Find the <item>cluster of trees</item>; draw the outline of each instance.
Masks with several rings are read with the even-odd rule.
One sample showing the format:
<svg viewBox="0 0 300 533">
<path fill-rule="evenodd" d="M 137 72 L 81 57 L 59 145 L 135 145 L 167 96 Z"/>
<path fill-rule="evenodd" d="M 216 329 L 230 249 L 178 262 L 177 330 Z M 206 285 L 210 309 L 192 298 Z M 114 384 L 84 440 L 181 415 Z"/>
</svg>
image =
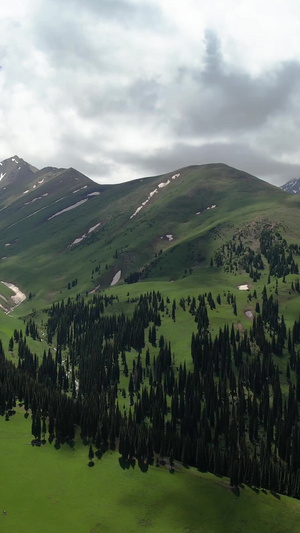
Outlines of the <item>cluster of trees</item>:
<svg viewBox="0 0 300 533">
<path fill-rule="evenodd" d="M 141 272 L 138 271 L 130 273 L 127 277 L 124 278 L 125 283 L 131 284 L 136 283 L 138 282 L 141 276 Z"/>
<path fill-rule="evenodd" d="M 293 255 L 299 255 L 300 251 L 298 244 L 292 244 L 288 245 L 286 240 L 282 236 L 279 231 L 270 227 L 266 227 L 261 230 L 259 239 L 260 247 L 260 252 L 254 250 L 243 242 L 241 235 L 237 239 L 234 235 L 232 240 L 222 245 L 220 249 L 216 251 L 214 258 L 211 258 L 210 266 L 222 267 L 229 272 L 245 271 L 254 282 L 258 281 L 264 268 L 263 255 L 269 264 L 269 277 L 282 278 L 285 280 L 285 276 L 289 274 L 298 274 L 299 270 L 297 262 L 295 262 Z"/>
<path fill-rule="evenodd" d="M 215 253 L 215 257 L 211 259 L 211 266 L 215 265 L 219 267 L 223 266 L 225 270 L 230 272 L 245 271 L 253 281 L 259 280 L 261 276 L 261 271 L 264 270 L 264 264 L 262 258 L 261 253 L 255 251 L 247 245 L 245 245 L 240 237 L 237 243 L 234 239 L 222 245 L 222 247 Z"/>
<path fill-rule="evenodd" d="M 209 327 L 209 308 L 214 313 L 215 303 L 211 293 L 192 298 L 181 298 L 180 306 L 189 311 L 198 326 L 191 339 L 191 352 L 185 356 L 188 364 L 177 364 L 169 342 L 159 332 L 161 316 L 170 307 L 170 318 L 175 319 L 176 301 L 164 300 L 160 293 L 155 291 L 139 296 L 132 317 L 113 313 L 114 298 L 96 294 L 90 303 L 80 297 L 53 305 L 49 312 L 47 327 L 48 340 L 56 343 L 56 349 L 46 351 L 40 363 L 28 348 L 25 335 L 19 333 L 14 337 L 18 345 L 18 366 L 6 360 L 0 344 L 0 412 L 8 416 L 18 400 L 24 402 L 24 409 L 32 411 L 32 433 L 36 439 L 55 439 L 60 442 L 74 438 L 77 427 L 84 441 L 101 453 L 108 447 L 117 448 L 125 461 L 135 457 L 142 462 L 151 462 L 155 455 L 177 460 L 217 474 L 229 476 L 233 485 L 243 482 L 291 495 L 300 498 L 300 437 L 299 414 L 300 388 L 300 320 L 295 322 L 292 329 L 287 329 L 283 317 L 279 316 L 278 302 L 264 287 L 261 303 L 248 333 L 226 325 L 212 338 Z M 286 377 L 281 375 L 276 359 L 286 354 L 290 357 Z M 129 365 L 127 360 L 132 349 L 136 350 Z M 147 337 L 151 344 L 143 355 Z M 222 302 L 218 294 L 216 301 Z M 288 390 L 286 395 L 283 383 Z"/>
<path fill-rule="evenodd" d="M 77 278 L 75 279 L 70 282 L 69 281 L 67 287 L 68 289 L 69 290 L 74 287 L 78 284 L 78 280 Z"/>
<path fill-rule="evenodd" d="M 281 235 L 278 231 L 275 232 L 269 229 L 266 229 L 261 232 L 260 241 L 260 247 L 261 251 L 268 261 L 270 270 L 270 275 L 279 278 L 285 278 L 286 275 L 290 274 L 298 274 L 299 272 L 298 266 L 293 257 L 293 253 L 299 254 L 299 250 L 298 246 L 294 244 L 288 245 L 286 240 Z"/>
</svg>

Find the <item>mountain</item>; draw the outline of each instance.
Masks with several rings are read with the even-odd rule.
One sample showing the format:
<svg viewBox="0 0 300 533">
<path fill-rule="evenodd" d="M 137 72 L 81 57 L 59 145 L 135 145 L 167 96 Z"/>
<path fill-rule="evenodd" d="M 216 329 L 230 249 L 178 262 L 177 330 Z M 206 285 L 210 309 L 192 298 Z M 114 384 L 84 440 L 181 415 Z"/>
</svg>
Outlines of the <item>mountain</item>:
<svg viewBox="0 0 300 533">
<path fill-rule="evenodd" d="M 38 171 L 24 163 L 27 170 L 26 180 L 20 183 L 14 178 L 1 196 L 0 207 L 0 272 L 3 279 L 17 283 L 26 291 L 45 301 L 50 301 L 58 294 L 68 294 L 70 285 L 81 291 L 88 292 L 98 287 L 105 288 L 121 279 L 164 279 L 171 280 L 184 278 L 187 272 L 207 269 L 211 259 L 224 240 L 230 240 L 235 233 L 254 223 L 261 229 L 268 219 L 277 221 L 277 225 L 284 224 L 287 233 L 292 235 L 300 231 L 293 222 L 299 218 L 299 201 L 286 195 L 280 189 L 244 172 L 222 164 L 215 164 L 185 167 L 163 175 L 139 179 L 122 184 L 101 186 L 74 169 L 60 169 L 49 167 Z"/>
<path fill-rule="evenodd" d="M 19 185 L 26 186 L 26 184 L 32 180 L 37 170 L 36 168 L 29 164 L 21 158 L 16 155 L 12 157 L 2 161 L 0 164 L 0 190 L 11 186 L 18 187 Z"/>
<path fill-rule="evenodd" d="M 291 195 L 244 172 L 222 164 L 185 167 L 166 174 L 102 187 L 74 169 L 27 169 L 22 181 L 16 172 L 0 191 L 0 363 L 0 467 L 6 481 L 0 489 L 3 514 L 8 530 L 21 531 L 26 516 L 34 532 L 47 522 L 49 527 L 65 531 L 139 531 L 146 526 L 155 531 L 198 531 L 201 523 L 209 531 L 256 531 L 263 523 L 264 531 L 298 531 L 300 507 L 299 411 L 300 405 L 300 322 L 299 315 L 300 197 Z M 102 492 L 99 506 L 99 485 L 110 488 Z"/>
<path fill-rule="evenodd" d="M 296 178 L 298 179 L 294 179 L 290 180 L 279 188 L 288 193 L 293 194 L 300 194 L 300 178 Z"/>
</svg>

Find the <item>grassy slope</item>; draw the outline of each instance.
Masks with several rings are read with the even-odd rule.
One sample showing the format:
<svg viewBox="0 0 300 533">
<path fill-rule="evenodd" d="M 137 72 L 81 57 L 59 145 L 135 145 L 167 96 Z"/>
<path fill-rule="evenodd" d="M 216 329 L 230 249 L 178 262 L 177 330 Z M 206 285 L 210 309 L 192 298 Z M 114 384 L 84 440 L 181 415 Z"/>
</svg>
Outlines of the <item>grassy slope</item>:
<svg viewBox="0 0 300 533">
<path fill-rule="evenodd" d="M 63 221 L 59 216 L 48 223 L 46 240 L 41 217 L 39 226 L 32 226 L 33 216 L 23 229 L 32 231 L 36 241 L 32 247 L 28 236 L 16 244 L 20 249 L 9 248 L 10 258 L 1 264 L 1 278 L 10 281 L 12 272 L 21 289 L 35 290 L 35 297 L 15 310 L 13 316 L 23 316 L 55 299 L 59 300 L 91 288 L 100 282 L 109 284 L 114 272 L 121 268 L 123 272 L 132 272 L 152 259 L 160 249 L 164 251 L 158 264 L 150 273 L 151 278 L 133 285 L 120 284 L 107 292 L 119 295 L 120 302 L 113 306 L 112 312 L 124 309 L 130 312 L 134 306 L 126 303 L 128 291 L 131 299 L 148 290 L 160 290 L 164 297 L 170 297 L 169 312 L 174 297 L 177 301 L 176 322 L 166 315 L 158 332 L 171 341 L 177 362 L 190 359 L 190 339 L 197 326 L 189 313 L 178 307 L 180 297 L 212 291 L 214 298 L 220 292 L 223 304 L 210 314 L 212 329 L 217 332 L 224 323 L 239 322 L 246 328 L 251 322 L 244 315 L 245 309 L 253 309 L 255 302 L 247 303 L 247 293 L 238 292 L 236 285 L 251 281 L 243 275 L 232 275 L 208 266 L 213 251 L 230 238 L 236 229 L 255 218 L 268 217 L 283 223 L 285 236 L 293 242 L 299 242 L 299 200 L 254 179 L 246 178 L 240 183 L 239 171 L 232 175 L 232 168 L 210 164 L 200 170 L 195 167 L 184 170 L 181 180 L 160 191 L 154 202 L 130 222 L 128 218 L 160 181 L 167 181 L 165 176 L 125 184 L 106 190 L 107 194 L 93 198 L 93 213 L 87 204 L 68 214 L 68 222 L 64 230 L 60 231 Z M 145 527 L 154 531 L 252 531 L 259 530 L 279 532 L 298 530 L 299 502 L 282 496 L 278 499 L 270 494 L 256 493 L 248 488 L 240 489 L 240 497 L 233 495 L 226 480 L 198 473 L 193 469 L 170 475 L 167 469 L 151 467 L 145 475 L 137 468 L 123 471 L 118 464 L 118 454 L 107 454 L 92 468 L 87 467 L 88 449 L 78 444 L 75 451 L 65 446 L 56 452 L 50 444 L 41 449 L 21 444 L 30 442 L 30 422 L 18 414 L 7 423 L 0 417 L 0 464 L 5 483 L 0 490 L 0 500 L 9 514 L 0 517 L 5 531 L 52 531 L 54 526 L 57 531 L 138 531 Z M 288 293 L 292 276 L 287 276 L 287 284 L 279 283 L 280 305 L 290 327 L 299 312 L 299 295 Z M 103 224 L 94 242 L 67 251 L 65 247 L 85 230 L 101 220 Z M 5 339 L 5 348 L 15 327 L 22 328 L 22 322 L 1 315 L 0 335 Z M 229 290 L 237 296 L 238 317 L 234 316 L 231 307 L 225 304 L 224 294 Z M 191 248 L 203 252 L 206 261 L 197 264 L 191 255 Z M 267 272 L 253 287 L 260 294 L 267 280 Z M 91 280 L 91 271 L 101 261 L 101 277 Z M 69 292 L 65 285 L 78 276 L 80 284 Z M 33 343 L 31 349 L 41 355 L 45 343 Z M 217 208 L 195 216 L 197 211 L 217 202 Z M 159 238 L 166 233 L 174 233 L 174 242 Z M 187 267 L 193 267 L 193 274 L 185 273 Z M 113 257 L 116 249 L 122 250 L 117 258 Z M 284 361 L 280 369 L 285 372 Z"/>
<path fill-rule="evenodd" d="M 100 196 L 92 197 L 83 205 L 51 220 L 46 220 L 53 212 L 85 197 L 87 190 L 82 190 L 64 199 L 29 218 L 9 228 L 7 224 L 36 209 L 46 205 L 50 197 L 23 208 L 6 214 L 0 225 L 5 230 L 0 241 L 0 251 L 9 258 L 1 263 L 0 270 L 3 280 L 13 275 L 15 282 L 25 291 L 34 293 L 35 297 L 31 307 L 38 308 L 53 300 L 89 290 L 100 283 L 103 288 L 109 286 L 114 274 L 121 268 L 123 276 L 154 261 L 156 252 L 164 250 L 157 266 L 152 269 L 151 277 L 155 279 L 176 279 L 183 276 L 186 267 L 201 268 L 207 264 L 215 249 L 225 240 L 230 239 L 234 231 L 254 218 L 269 217 L 284 222 L 285 232 L 292 239 L 299 238 L 299 201 L 276 188 L 242 172 L 223 165 L 206 165 L 199 167 L 189 167 L 180 170 L 181 176 L 160 190 L 133 219 L 129 219 L 136 209 L 160 183 L 170 179 L 173 173 L 109 187 L 101 192 Z M 71 249 L 67 246 L 98 222 L 102 225 L 85 241 Z M 191 247 L 201 252 L 204 263 L 199 263 L 188 254 Z M 64 191 L 56 190 L 52 181 L 51 201 L 63 196 Z M 78 277 L 78 286 L 70 293 L 67 289 L 67 283 Z M 100 272 L 92 277 L 92 269 L 100 263 Z M 165 234 L 174 234 L 174 240 L 169 242 Z M 218 206 L 212 210 L 205 209 L 214 204 Z M 7 241 L 13 244 L 9 247 L 4 246 Z M 50 190 L 46 183 L 45 189 Z"/>
<path fill-rule="evenodd" d="M 298 531 L 300 514 L 300 502 L 281 496 L 276 496 L 261 491 L 257 493 L 247 487 L 241 488 L 236 495 L 229 489 L 228 479 L 200 473 L 193 469 L 188 470 L 181 468 L 172 475 L 163 467 L 150 467 L 146 473 L 142 473 L 138 466 L 123 470 L 118 463 L 119 455 L 115 452 L 107 452 L 101 460 L 95 459 L 95 467 L 88 468 L 88 447 L 77 444 L 74 450 L 65 445 L 59 450 L 48 444 L 41 449 L 30 446 L 30 419 L 26 420 L 19 411 L 9 422 L 0 417 L 0 463 L 3 482 L 0 487 L 0 499 L 2 507 L 8 514 L 0 514 L 0 529 L 6 533 L 16 531 L 23 533 L 42 530 L 46 533 L 54 530 L 60 532 L 70 531 L 79 533 L 105 531 L 137 532 L 145 528 L 156 533 L 188 531 L 227 533 L 241 531 L 248 533 L 255 531 L 282 533 L 286 531 L 293 533 Z"/>
</svg>

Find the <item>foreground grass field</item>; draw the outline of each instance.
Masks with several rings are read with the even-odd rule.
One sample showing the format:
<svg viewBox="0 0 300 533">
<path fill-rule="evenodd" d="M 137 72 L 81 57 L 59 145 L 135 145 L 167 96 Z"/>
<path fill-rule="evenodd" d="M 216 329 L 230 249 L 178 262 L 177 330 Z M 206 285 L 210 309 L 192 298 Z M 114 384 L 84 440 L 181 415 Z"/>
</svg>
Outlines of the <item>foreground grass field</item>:
<svg viewBox="0 0 300 533">
<path fill-rule="evenodd" d="M 73 450 L 66 444 L 58 450 L 48 443 L 42 448 L 31 447 L 30 418 L 26 421 L 22 411 L 18 411 L 8 422 L 0 417 L 0 464 L 2 482 L 0 488 L 0 529 L 2 533 L 53 532 L 95 533 L 100 531 L 113 532 L 137 532 L 145 529 L 156 532 L 249 533 L 255 531 L 278 533 L 295 533 L 299 531 L 300 501 L 260 491 L 256 492 L 248 487 L 241 488 L 235 493 L 230 489 L 228 479 L 180 467 L 171 475 L 168 467 L 149 467 L 148 472 L 142 472 L 137 465 L 128 469 L 120 468 L 118 452 L 107 452 L 100 460 L 96 459 L 93 469 L 88 467 L 88 448 L 77 441 Z"/>
</svg>

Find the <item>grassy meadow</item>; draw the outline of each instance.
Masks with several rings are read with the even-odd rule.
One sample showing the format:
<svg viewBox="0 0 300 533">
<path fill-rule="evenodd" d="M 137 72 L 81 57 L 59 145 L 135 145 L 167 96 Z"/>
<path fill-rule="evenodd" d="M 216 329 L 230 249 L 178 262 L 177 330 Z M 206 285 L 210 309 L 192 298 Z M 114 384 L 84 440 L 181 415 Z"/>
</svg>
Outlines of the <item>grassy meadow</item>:
<svg viewBox="0 0 300 533">
<path fill-rule="evenodd" d="M 230 489 L 228 479 L 174 465 L 174 473 L 170 473 L 170 465 L 150 466 L 146 472 L 142 472 L 138 465 L 122 468 L 117 452 L 108 451 L 100 459 L 94 458 L 94 467 L 88 467 L 88 447 L 76 441 L 73 449 L 65 443 L 58 451 L 51 443 L 39 448 L 31 446 L 30 417 L 26 420 L 22 411 L 18 409 L 8 422 L 0 416 L 0 461 L 2 482 L 0 488 L 0 530 L 4 533 L 16 532 L 21 533 L 44 531 L 90 533 L 123 531 L 127 533 L 145 530 L 159 533 L 170 532 L 229 533 L 261 531 L 268 533 L 295 533 L 299 530 L 300 502 L 293 499 L 263 491 L 255 491 L 244 485 L 235 492 Z"/>
</svg>

